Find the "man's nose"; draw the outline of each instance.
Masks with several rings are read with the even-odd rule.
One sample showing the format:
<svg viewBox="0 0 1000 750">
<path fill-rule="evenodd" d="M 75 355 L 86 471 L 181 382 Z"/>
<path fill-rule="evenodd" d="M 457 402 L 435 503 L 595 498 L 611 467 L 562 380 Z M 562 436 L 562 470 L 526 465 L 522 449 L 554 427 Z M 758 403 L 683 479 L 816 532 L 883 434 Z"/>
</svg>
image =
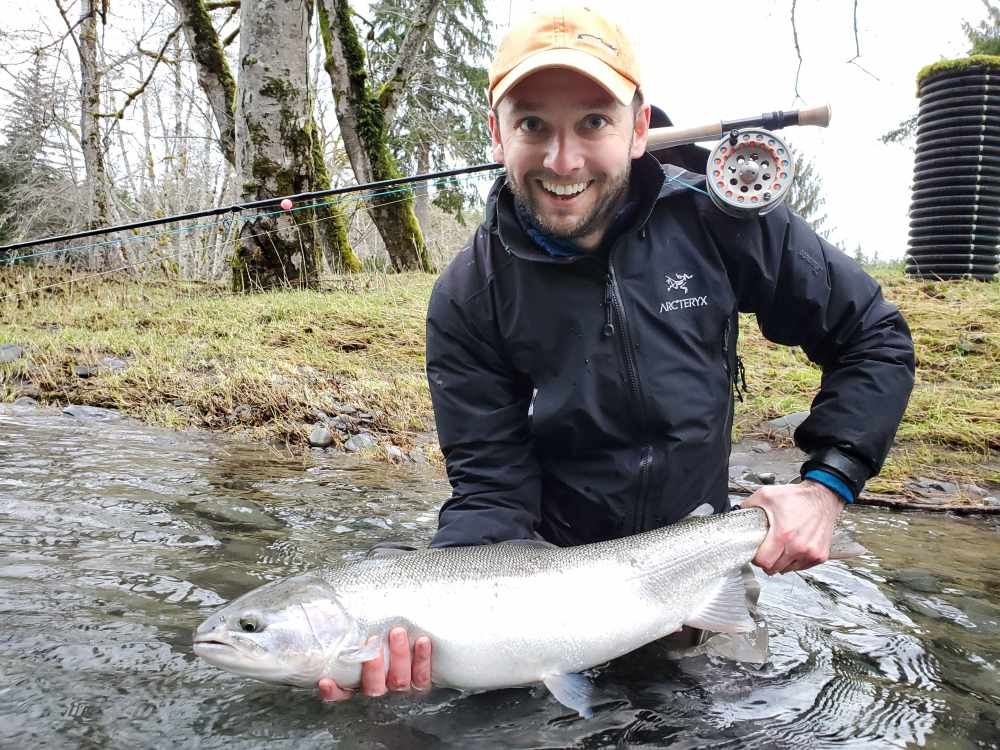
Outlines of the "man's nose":
<svg viewBox="0 0 1000 750">
<path fill-rule="evenodd" d="M 584 166 L 584 155 L 581 142 L 571 134 L 555 134 L 547 144 L 543 166 L 555 174 L 568 175 Z"/>
</svg>

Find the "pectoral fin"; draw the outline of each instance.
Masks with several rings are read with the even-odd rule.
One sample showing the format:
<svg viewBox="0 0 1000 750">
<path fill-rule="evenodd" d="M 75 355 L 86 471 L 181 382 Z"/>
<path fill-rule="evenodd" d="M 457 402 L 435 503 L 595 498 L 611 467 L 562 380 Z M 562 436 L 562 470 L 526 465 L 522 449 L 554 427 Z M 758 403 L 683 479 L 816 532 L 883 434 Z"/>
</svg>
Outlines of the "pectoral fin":
<svg viewBox="0 0 1000 750">
<path fill-rule="evenodd" d="M 377 657 L 383 651 L 383 639 L 378 637 L 373 637 L 365 641 L 361 640 L 361 634 L 357 633 L 358 640 L 356 644 L 346 644 L 340 651 L 337 658 L 341 661 L 347 663 L 359 663 L 369 661 Z"/>
<path fill-rule="evenodd" d="M 750 615 L 747 607 L 746 590 L 739 570 L 735 570 L 723 579 L 719 587 L 708 598 L 700 608 L 685 620 L 684 624 L 692 627 L 715 632 L 730 633 L 752 632 L 755 628 L 755 624 Z"/>
<path fill-rule="evenodd" d="M 592 688 L 591 682 L 585 677 L 579 674 L 556 674 L 544 678 L 543 682 L 555 698 L 562 704 L 576 711 L 583 718 L 591 718 L 593 714 L 591 706 Z"/>
</svg>

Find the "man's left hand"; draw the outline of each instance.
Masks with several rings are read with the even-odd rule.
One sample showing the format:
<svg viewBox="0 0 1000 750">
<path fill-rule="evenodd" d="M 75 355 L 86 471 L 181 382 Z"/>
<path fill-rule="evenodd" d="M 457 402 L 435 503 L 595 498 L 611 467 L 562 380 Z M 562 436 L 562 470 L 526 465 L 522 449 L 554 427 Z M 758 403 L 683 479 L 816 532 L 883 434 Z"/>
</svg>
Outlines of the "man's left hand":
<svg viewBox="0 0 1000 750">
<path fill-rule="evenodd" d="M 760 507 L 766 512 L 770 526 L 769 532 L 757 551 L 753 561 L 769 575 L 803 570 L 824 562 L 828 559 L 833 530 L 846 502 L 824 485 L 808 480 L 798 484 L 762 487 L 745 500 L 740 507 Z"/>
</svg>

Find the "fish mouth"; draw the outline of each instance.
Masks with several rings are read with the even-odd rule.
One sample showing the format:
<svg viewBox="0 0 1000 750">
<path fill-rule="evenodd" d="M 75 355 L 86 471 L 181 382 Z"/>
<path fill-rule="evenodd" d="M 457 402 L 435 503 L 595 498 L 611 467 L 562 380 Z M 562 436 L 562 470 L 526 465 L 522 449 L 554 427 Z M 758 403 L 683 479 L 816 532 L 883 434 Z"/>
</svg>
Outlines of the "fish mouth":
<svg viewBox="0 0 1000 750">
<path fill-rule="evenodd" d="M 195 653 L 221 653 L 232 652 L 236 650 L 232 644 L 226 643 L 212 638 L 194 639 L 193 646 Z"/>
</svg>

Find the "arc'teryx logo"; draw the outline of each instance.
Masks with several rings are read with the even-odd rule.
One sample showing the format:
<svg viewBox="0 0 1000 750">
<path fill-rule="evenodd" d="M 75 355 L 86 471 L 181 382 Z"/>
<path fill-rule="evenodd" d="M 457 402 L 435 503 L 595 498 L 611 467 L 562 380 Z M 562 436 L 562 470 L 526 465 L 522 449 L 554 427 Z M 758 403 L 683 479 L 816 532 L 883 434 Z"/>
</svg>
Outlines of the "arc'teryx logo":
<svg viewBox="0 0 1000 750">
<path fill-rule="evenodd" d="M 707 296 L 690 296 L 661 302 L 660 313 L 671 312 L 680 309 L 686 309 L 694 307 L 708 306 L 708 300 Z M 689 293 L 687 282 L 695 279 L 692 274 L 683 273 L 665 274 L 665 281 L 668 292 L 679 291 L 685 295 Z"/>
<path fill-rule="evenodd" d="M 679 273 L 675 273 L 672 278 L 670 274 L 665 275 L 665 279 L 668 291 L 680 290 L 685 294 L 689 293 L 686 282 L 694 278 L 692 274 Z"/>
</svg>

